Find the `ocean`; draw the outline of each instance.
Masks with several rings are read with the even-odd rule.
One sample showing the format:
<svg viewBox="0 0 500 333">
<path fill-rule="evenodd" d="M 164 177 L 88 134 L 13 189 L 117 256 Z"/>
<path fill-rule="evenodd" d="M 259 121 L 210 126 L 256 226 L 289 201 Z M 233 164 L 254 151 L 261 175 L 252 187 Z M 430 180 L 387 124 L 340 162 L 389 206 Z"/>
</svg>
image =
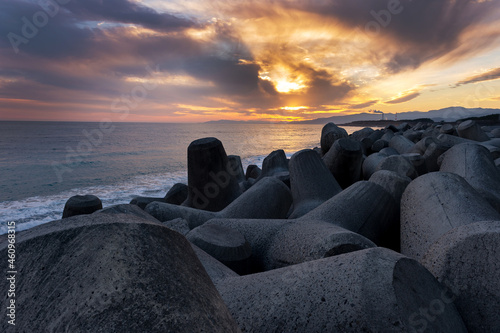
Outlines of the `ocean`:
<svg viewBox="0 0 500 333">
<path fill-rule="evenodd" d="M 1 173 L 0 194 L 0 234 L 7 233 L 7 222 L 16 221 L 17 232 L 61 218 L 65 202 L 71 196 L 79 194 L 94 194 L 103 201 L 103 206 L 128 203 L 136 196 L 163 197 L 176 182 L 187 183 L 187 147 L 194 140 L 205 137 L 215 137 L 222 141 L 228 155 L 241 155 L 244 171 L 249 164 L 261 165 L 265 157 L 274 150 L 283 149 L 288 157 L 299 150 L 319 146 L 322 125 L 276 124 L 247 124 L 243 123 L 227 124 L 214 123 L 192 124 L 144 123 L 95 123 L 73 122 L 0 122 L 0 169 Z M 343 127 L 350 133 L 360 129 L 356 127 Z"/>
</svg>

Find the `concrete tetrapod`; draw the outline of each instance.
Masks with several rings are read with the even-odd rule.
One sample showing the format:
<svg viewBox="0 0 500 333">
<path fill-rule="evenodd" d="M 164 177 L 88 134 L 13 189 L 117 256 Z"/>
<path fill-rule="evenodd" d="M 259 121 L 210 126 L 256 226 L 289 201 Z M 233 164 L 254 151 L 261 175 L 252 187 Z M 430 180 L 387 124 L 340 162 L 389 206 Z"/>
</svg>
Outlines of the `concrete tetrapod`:
<svg viewBox="0 0 500 333">
<path fill-rule="evenodd" d="M 188 162 L 188 196 L 183 205 L 189 207 L 211 211 L 220 211 L 237 198 L 242 193 L 235 175 L 238 174 L 238 170 L 232 169 L 229 161 L 221 141 L 215 138 L 204 138 L 193 141 L 189 146 L 187 150 Z"/>
<path fill-rule="evenodd" d="M 283 182 L 290 188 L 289 162 L 284 151 L 280 149 L 272 152 L 264 160 L 262 166 L 262 171 L 256 181 L 259 181 L 264 178 L 269 177 L 274 177 L 281 180 Z"/>
<path fill-rule="evenodd" d="M 238 277 L 239 275 L 207 253 L 195 245 L 191 243 L 193 249 L 204 268 L 214 284 L 216 285 L 220 282 L 222 282 L 226 279 L 230 277 Z"/>
<path fill-rule="evenodd" d="M 440 282 L 453 291 L 456 296 L 455 303 L 465 323 L 469 332 L 488 333 L 500 332 L 500 286 L 498 279 L 500 272 L 500 221 L 483 221 L 457 227 L 451 230 L 432 245 L 427 252 L 421 262 Z"/>
<path fill-rule="evenodd" d="M 252 275 L 226 279 L 217 285 L 218 290 L 243 332 L 409 332 L 422 331 L 450 333 L 467 332 L 463 322 L 454 305 L 450 300 L 444 287 L 422 266 L 417 262 L 388 249 L 380 248 L 371 248 Z M 434 301 L 444 298 L 443 305 L 438 311 L 433 308 Z M 424 315 L 432 319 L 426 321 Z"/>
<path fill-rule="evenodd" d="M 490 139 L 488 136 L 475 121 L 471 120 L 467 120 L 467 121 L 462 122 L 457 128 L 458 135 L 463 138 L 481 142 L 483 141 L 487 141 Z"/>
<path fill-rule="evenodd" d="M 398 151 L 399 154 L 404 154 L 411 150 L 415 144 L 411 141 L 405 137 L 401 135 L 395 135 L 389 142 L 389 147 L 393 148 Z"/>
<path fill-rule="evenodd" d="M 323 158 L 323 161 L 342 188 L 346 188 L 361 179 L 362 172 L 361 171 L 363 160 L 363 151 L 360 143 L 352 139 L 346 138 L 341 138 L 343 139 L 336 140 L 328 152 Z"/>
<path fill-rule="evenodd" d="M 478 193 L 478 192 L 461 177 L 451 173 L 441 172 L 427 174 L 416 179 L 409 185 L 403 195 L 401 203 L 401 253 L 414 258 L 420 260 L 432 244 L 449 231 L 457 227 L 479 221 L 500 219 L 500 214 L 493 209 Z"/>
<path fill-rule="evenodd" d="M 276 178 L 272 177 L 266 177 L 257 183 L 244 193 L 241 196 L 220 212 L 210 212 L 192 208 L 156 202 L 151 203 L 146 207 L 145 211 L 157 219 L 162 222 L 180 218 L 187 220 L 191 229 L 200 225 L 213 218 L 267 218 L 275 219 L 286 218 L 287 214 L 292 203 L 292 196 L 289 188 L 283 182 Z"/>
<path fill-rule="evenodd" d="M 345 253 L 376 246 L 373 242 L 360 235 L 330 223 L 319 221 L 281 220 L 218 219 L 209 220 L 205 225 L 215 225 L 232 228 L 238 230 L 250 244 L 252 249 L 251 265 L 253 272 L 265 271 Z"/>
<path fill-rule="evenodd" d="M 103 208 L 101 200 L 97 196 L 91 195 L 76 195 L 69 198 L 65 204 L 63 212 L 62 218 L 68 218 L 74 216 L 80 215 L 91 214 L 94 212 Z"/>
<path fill-rule="evenodd" d="M 340 186 L 325 165 L 318 154 L 314 150 L 307 149 L 295 153 L 291 158 L 289 167 L 290 169 L 290 176 L 291 188 L 293 199 L 293 211 L 289 217 L 291 219 L 299 217 L 307 213 L 335 195 L 342 191 Z"/>
<path fill-rule="evenodd" d="M 320 141 L 322 153 L 324 155 L 329 151 L 331 146 L 333 145 L 336 140 L 343 138 L 347 138 L 348 136 L 347 132 L 344 129 L 337 126 L 331 121 L 322 128 L 321 139 Z"/>
<path fill-rule="evenodd" d="M 448 150 L 443 156 L 440 170 L 446 172 L 450 172 L 458 175 L 462 177 L 485 199 L 500 213 L 500 175 L 490 154 L 487 149 L 480 145 L 471 143 L 457 145 Z"/>
<path fill-rule="evenodd" d="M 186 236 L 187 239 L 237 273 L 241 275 L 250 273 L 248 265 L 251 254 L 251 247 L 242 234 L 235 229 L 218 225 L 210 225 L 204 224 L 190 231 Z"/>
<path fill-rule="evenodd" d="M 184 332 L 217 331 L 239 332 L 238 328 L 212 282 L 193 251 L 190 244 L 183 236 L 157 223 L 124 214 L 93 214 L 55 221 L 18 233 L 16 239 L 16 250 L 21 254 L 15 259 L 19 277 L 16 283 L 16 332 Z M 0 253 L 6 257 L 8 242 L 4 240 L 0 245 Z M 1 320 L 0 327 L 1 332 L 9 332 L 7 320 Z M 8 290 L 6 278 L 0 280 L 0 289 Z M 6 310 L 9 299 L 3 296 L 0 305 Z"/>
<path fill-rule="evenodd" d="M 378 245 L 393 248 L 397 247 L 399 226 L 398 225 L 398 207 L 391 194 L 389 193 L 381 186 L 372 182 L 364 181 L 359 181 L 297 220 L 316 221 L 322 221 L 332 223 L 341 227 L 359 234 L 369 239 Z"/>
<path fill-rule="evenodd" d="M 180 183 L 176 183 L 167 193 L 164 198 L 148 197 L 137 197 L 131 200 L 130 204 L 136 205 L 143 209 L 150 203 L 155 201 L 168 203 L 178 205 L 182 204 L 187 198 L 188 192 L 188 186 L 184 184 Z"/>
<path fill-rule="evenodd" d="M 401 155 L 394 155 L 384 158 L 377 166 L 375 171 L 386 170 L 392 171 L 398 173 L 400 176 L 407 177 L 414 179 L 418 177 L 418 173 L 412 163 L 408 159 Z"/>
</svg>

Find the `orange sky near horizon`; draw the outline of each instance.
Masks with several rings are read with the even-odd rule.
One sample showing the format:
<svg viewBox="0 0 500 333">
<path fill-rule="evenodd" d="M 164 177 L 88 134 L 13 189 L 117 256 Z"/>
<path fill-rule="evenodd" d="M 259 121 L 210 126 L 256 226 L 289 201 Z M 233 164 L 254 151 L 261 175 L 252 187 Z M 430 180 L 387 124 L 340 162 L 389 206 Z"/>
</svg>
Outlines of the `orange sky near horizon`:
<svg viewBox="0 0 500 333">
<path fill-rule="evenodd" d="M 434 110 L 452 106 L 471 108 L 500 108 L 500 7 L 490 0 L 444 0 L 440 1 L 380 0 L 361 1 L 319 0 L 307 3 L 293 0 L 211 1 L 112 0 L 109 6 L 96 0 L 69 2 L 54 13 L 30 0 L 6 0 L 0 7 L 0 33 L 8 38 L 0 39 L 0 120 L 89 121 L 162 122 L 200 122 L 218 119 L 283 121 L 302 120 L 375 111 L 387 113 Z M 29 30 L 22 18 L 33 18 L 40 12 L 46 12 L 47 22 L 30 21 L 38 32 L 27 37 Z"/>
</svg>

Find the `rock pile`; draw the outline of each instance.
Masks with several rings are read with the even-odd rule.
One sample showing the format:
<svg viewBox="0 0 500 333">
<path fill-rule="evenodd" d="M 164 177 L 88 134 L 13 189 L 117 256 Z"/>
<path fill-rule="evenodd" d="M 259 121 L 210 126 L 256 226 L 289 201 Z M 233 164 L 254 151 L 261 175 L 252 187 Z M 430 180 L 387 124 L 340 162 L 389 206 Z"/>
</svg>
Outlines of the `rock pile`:
<svg viewBox="0 0 500 333">
<path fill-rule="evenodd" d="M 19 253 L 18 313 L 19 331 L 187 332 L 500 332 L 500 292 L 500 182 L 498 129 L 482 128 L 471 120 L 456 126 L 423 123 L 392 125 L 380 130 L 366 128 L 351 134 L 332 123 L 325 125 L 321 134 L 321 148 L 299 151 L 288 160 L 282 150 L 273 151 L 264 161 L 262 169 L 253 164 L 244 171 L 239 156 L 227 155 L 221 142 L 213 137 L 196 140 L 188 147 L 188 184 L 174 186 L 164 198 L 136 198 L 131 204 L 105 208 L 96 212 L 93 196 L 81 210 L 72 197 L 66 206 L 83 215 L 52 222 L 18 234 L 16 246 Z M 0 252 L 7 258 L 9 242 L 5 236 L 0 241 Z M 7 322 L 2 321 L 0 330 L 8 332 Z M 2 280 L 0 288 L 7 290 L 8 281 Z M 0 305 L 7 309 L 7 298 Z"/>
</svg>

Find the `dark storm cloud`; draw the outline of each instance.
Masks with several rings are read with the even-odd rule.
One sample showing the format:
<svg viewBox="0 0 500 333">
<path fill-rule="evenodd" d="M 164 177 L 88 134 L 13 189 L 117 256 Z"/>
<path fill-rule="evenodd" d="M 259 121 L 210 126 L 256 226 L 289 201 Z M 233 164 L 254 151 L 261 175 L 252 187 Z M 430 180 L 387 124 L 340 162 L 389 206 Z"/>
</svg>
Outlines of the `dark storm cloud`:
<svg viewBox="0 0 500 333">
<path fill-rule="evenodd" d="M 416 68 L 426 61 L 438 58 L 449 53 L 460 46 L 460 37 L 467 31 L 487 18 L 491 12 L 495 10 L 497 5 L 497 1 L 457 0 L 445 0 L 441 1 L 431 0 L 352 0 L 348 1 L 338 0 L 314 1 L 307 3 L 296 1 L 292 2 L 293 6 L 338 20 L 348 27 L 357 29 L 375 42 L 380 40 L 380 45 L 398 47 L 386 64 L 388 72 L 398 72 L 403 70 Z M 461 54 L 454 54 L 455 58 L 470 52 L 478 51 L 470 48 L 464 48 Z M 490 40 L 497 39 L 498 35 L 494 34 L 489 36 Z M 386 44 L 388 40 L 392 41 L 390 46 Z"/>
<path fill-rule="evenodd" d="M 469 77 L 464 80 L 457 82 L 454 87 L 458 87 L 459 86 L 468 84 L 481 82 L 495 80 L 500 79 L 500 68 L 495 68 L 485 73 Z"/>
</svg>

